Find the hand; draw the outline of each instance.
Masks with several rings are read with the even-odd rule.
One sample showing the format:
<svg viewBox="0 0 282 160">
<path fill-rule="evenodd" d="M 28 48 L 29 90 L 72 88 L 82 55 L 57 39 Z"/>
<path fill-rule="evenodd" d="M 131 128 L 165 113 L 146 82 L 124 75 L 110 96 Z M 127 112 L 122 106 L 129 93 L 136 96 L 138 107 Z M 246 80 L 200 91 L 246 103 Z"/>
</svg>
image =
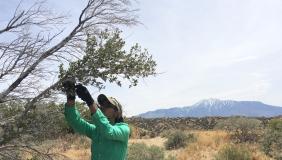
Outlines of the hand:
<svg viewBox="0 0 282 160">
<path fill-rule="evenodd" d="M 63 90 L 66 94 L 67 96 L 67 100 L 75 100 L 75 80 L 71 78 L 68 78 L 62 82 Z"/>
<path fill-rule="evenodd" d="M 85 102 L 86 102 L 87 105 L 90 106 L 94 103 L 94 101 L 92 97 L 86 87 L 81 84 L 79 84 L 75 86 L 76 88 L 76 92 L 79 98 L 83 100 Z"/>
</svg>

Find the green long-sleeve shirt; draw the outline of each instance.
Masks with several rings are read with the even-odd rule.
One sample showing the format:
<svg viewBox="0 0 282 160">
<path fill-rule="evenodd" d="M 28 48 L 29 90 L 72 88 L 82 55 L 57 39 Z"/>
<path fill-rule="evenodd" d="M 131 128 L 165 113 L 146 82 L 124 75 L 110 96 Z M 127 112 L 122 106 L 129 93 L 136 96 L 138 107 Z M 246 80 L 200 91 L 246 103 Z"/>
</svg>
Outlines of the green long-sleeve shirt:
<svg viewBox="0 0 282 160">
<path fill-rule="evenodd" d="M 65 105 L 65 117 L 69 125 L 77 132 L 88 137 L 92 139 L 91 150 L 91 160 L 125 160 L 127 155 L 127 148 L 130 130 L 126 123 L 116 123 L 113 125 L 111 124 L 101 111 L 100 109 L 97 109 L 96 113 L 91 116 L 92 120 L 94 124 L 89 123 L 80 117 L 79 113 L 74 106 L 69 106 Z"/>
</svg>

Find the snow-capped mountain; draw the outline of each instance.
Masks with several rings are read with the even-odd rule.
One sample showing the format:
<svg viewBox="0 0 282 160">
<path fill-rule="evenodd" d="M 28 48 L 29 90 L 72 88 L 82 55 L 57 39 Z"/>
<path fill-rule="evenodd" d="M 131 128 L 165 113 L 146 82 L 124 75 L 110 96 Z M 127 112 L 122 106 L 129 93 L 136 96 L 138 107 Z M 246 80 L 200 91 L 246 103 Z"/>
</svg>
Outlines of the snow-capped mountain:
<svg viewBox="0 0 282 160">
<path fill-rule="evenodd" d="M 237 116 L 260 117 L 270 117 L 282 115 L 282 107 L 268 105 L 261 102 L 255 101 L 241 101 L 227 100 L 211 99 L 207 99 L 199 102 L 191 106 L 182 107 L 178 107 L 167 109 L 161 109 L 153 111 L 151 111 L 138 115 L 138 116 L 146 118 L 169 117 L 195 117 L 216 116 L 221 116 L 225 117 L 230 116 Z"/>
</svg>

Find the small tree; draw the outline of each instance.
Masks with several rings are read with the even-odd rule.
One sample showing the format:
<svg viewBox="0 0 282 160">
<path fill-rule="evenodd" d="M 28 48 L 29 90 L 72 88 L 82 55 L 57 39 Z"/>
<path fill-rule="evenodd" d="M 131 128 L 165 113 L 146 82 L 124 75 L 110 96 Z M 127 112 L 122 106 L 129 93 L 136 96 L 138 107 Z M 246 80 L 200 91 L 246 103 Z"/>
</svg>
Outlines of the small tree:
<svg viewBox="0 0 282 160">
<path fill-rule="evenodd" d="M 77 18 L 77 22 L 70 32 L 65 34 L 66 36 L 59 37 L 70 24 L 66 24 L 67 16 L 60 15 L 50 9 L 44 0 L 35 0 L 34 4 L 29 8 L 24 8 L 21 3 L 17 6 L 14 13 L 9 21 L 0 24 L 0 36 L 2 37 L 0 43 L 0 83 L 8 84 L 0 92 L 0 103 L 13 100 L 20 100 L 28 98 L 34 103 L 43 98 L 50 97 L 50 91 L 57 87 L 58 83 L 54 83 L 49 86 L 45 86 L 39 85 L 51 79 L 43 79 L 47 77 L 55 78 L 56 74 L 58 70 L 54 70 L 54 67 L 47 66 L 53 66 L 61 62 L 71 62 L 85 55 L 85 42 L 89 35 L 96 36 L 106 28 L 113 29 L 123 26 L 129 26 L 136 25 L 138 22 L 136 15 L 136 9 L 132 9 L 132 5 L 131 0 L 89 0 Z M 26 108 L 28 111 L 30 108 Z"/>
</svg>

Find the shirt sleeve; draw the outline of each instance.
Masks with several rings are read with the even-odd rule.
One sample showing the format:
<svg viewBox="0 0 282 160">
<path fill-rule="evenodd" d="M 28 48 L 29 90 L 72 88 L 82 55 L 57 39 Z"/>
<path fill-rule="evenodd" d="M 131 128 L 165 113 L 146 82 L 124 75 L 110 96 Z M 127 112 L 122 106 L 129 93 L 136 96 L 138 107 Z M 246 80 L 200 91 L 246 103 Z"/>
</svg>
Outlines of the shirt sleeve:
<svg viewBox="0 0 282 160">
<path fill-rule="evenodd" d="M 76 106 L 69 106 L 65 105 L 65 110 L 64 112 L 65 118 L 68 123 L 74 130 L 74 131 L 83 135 L 85 135 L 90 138 L 92 138 L 96 129 L 96 126 L 93 124 L 91 124 L 83 119 L 81 117 L 79 113 L 75 107 Z"/>
<path fill-rule="evenodd" d="M 92 119 L 94 123 L 98 128 L 99 126 L 98 132 L 102 132 L 100 133 L 105 136 L 105 137 L 109 139 L 116 140 L 124 142 L 127 142 L 129 137 L 129 133 L 130 131 L 128 125 L 111 125 L 108 119 L 104 115 L 101 111 L 100 109 L 97 109 L 96 113 L 92 115 Z"/>
</svg>

